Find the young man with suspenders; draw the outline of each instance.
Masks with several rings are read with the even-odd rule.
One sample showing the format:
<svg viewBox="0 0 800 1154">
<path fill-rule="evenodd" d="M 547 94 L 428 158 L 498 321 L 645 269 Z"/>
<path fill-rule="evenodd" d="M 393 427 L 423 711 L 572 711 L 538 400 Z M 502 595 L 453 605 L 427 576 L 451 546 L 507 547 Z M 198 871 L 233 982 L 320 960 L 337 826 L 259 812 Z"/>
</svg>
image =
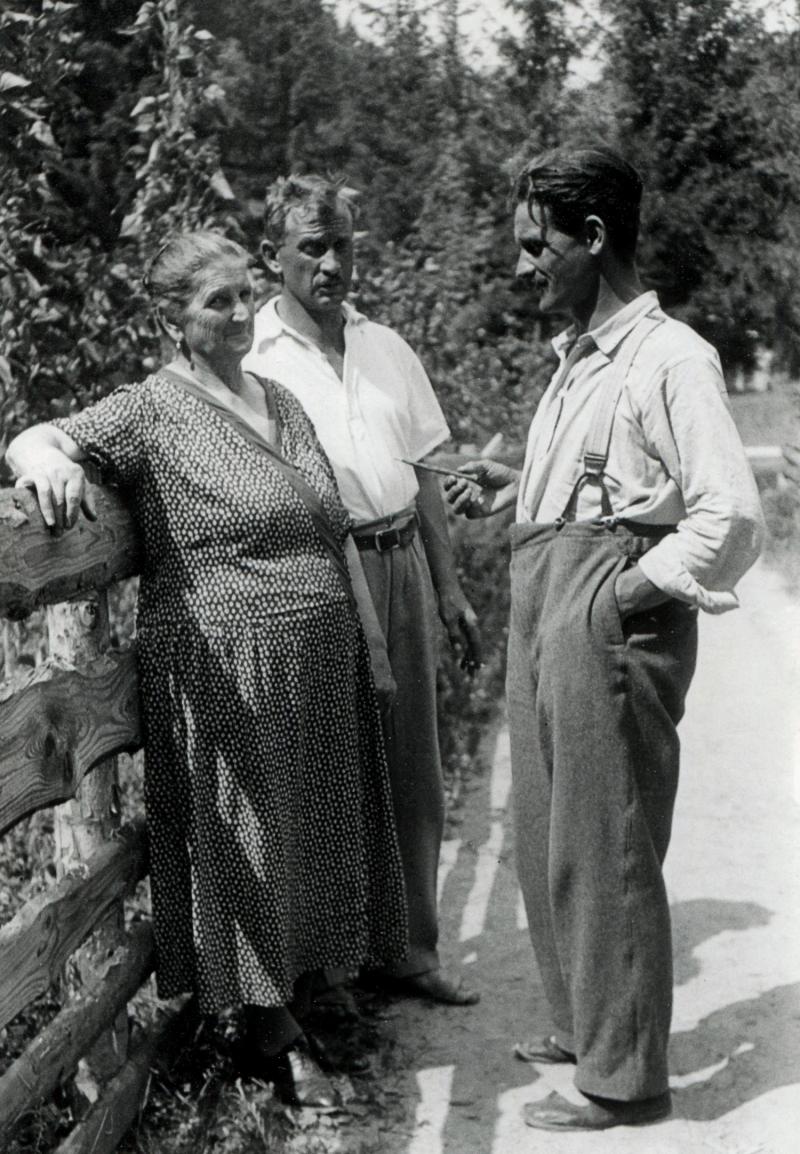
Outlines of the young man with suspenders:
<svg viewBox="0 0 800 1154">
<path fill-rule="evenodd" d="M 670 913 L 661 869 L 669 842 L 679 765 L 678 725 L 695 665 L 698 609 L 719 614 L 737 606 L 733 587 L 758 556 L 764 530 L 757 490 L 729 410 L 718 355 L 697 333 L 662 313 L 655 293 L 643 291 L 634 262 L 642 184 L 637 172 L 609 148 L 555 149 L 526 165 L 516 183 L 515 235 L 521 249 L 517 271 L 540 291 L 540 312 L 567 314 L 573 324 L 552 342 L 561 363 L 533 418 L 522 473 L 491 462 L 473 462 L 462 470 L 472 478 L 445 481 L 452 507 L 470 517 L 486 516 L 516 502 L 512 544 L 508 691 L 518 868 L 535 953 L 552 1016 L 552 1033 L 518 1043 L 515 1053 L 525 1061 L 576 1064 L 575 1081 L 585 1100 L 578 1106 L 557 1094 L 524 1107 L 527 1124 L 549 1130 L 591 1130 L 655 1121 L 670 1114 L 667 1060 L 672 998 Z"/>
</svg>

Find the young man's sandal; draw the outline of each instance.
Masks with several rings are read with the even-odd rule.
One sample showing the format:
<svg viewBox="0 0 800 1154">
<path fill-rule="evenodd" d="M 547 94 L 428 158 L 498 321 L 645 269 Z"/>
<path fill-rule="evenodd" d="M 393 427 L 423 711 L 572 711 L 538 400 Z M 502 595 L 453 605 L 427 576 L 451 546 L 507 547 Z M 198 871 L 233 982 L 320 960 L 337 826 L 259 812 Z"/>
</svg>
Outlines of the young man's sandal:
<svg viewBox="0 0 800 1154">
<path fill-rule="evenodd" d="M 515 1056 L 524 1062 L 551 1064 L 569 1063 L 576 1064 L 576 1055 L 560 1046 L 553 1035 L 526 1040 L 518 1043 L 514 1047 Z"/>
</svg>

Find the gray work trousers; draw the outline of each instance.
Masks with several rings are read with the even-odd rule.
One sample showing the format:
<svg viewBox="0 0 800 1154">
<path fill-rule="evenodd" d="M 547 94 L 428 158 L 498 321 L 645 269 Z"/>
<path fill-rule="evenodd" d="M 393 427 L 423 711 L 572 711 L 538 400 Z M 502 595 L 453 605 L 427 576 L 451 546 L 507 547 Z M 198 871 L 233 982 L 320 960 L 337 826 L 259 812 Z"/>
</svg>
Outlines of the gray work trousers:
<svg viewBox="0 0 800 1154">
<path fill-rule="evenodd" d="M 398 838 L 405 880 L 409 927 L 409 950 L 406 959 L 385 968 L 385 972 L 401 978 L 438 969 L 437 869 L 444 828 L 444 792 L 438 738 L 436 708 L 436 678 L 440 631 L 436 598 L 419 531 L 407 546 L 382 553 L 365 549 L 359 556 L 385 639 L 398 693 L 383 727 Z"/>
<path fill-rule="evenodd" d="M 614 593 L 616 576 L 654 543 L 643 526 L 634 533 L 622 524 L 567 523 L 560 527 L 541 524 L 512 526 L 512 601 L 507 682 L 518 868 L 534 949 L 559 1044 L 577 1055 L 576 1086 L 585 1092 L 619 1100 L 638 1100 L 663 1093 L 668 1087 L 667 1050 L 672 1004 L 671 926 L 662 868 L 669 841 L 679 768 L 678 724 L 696 663 L 697 611 L 675 600 L 621 621 Z"/>
</svg>

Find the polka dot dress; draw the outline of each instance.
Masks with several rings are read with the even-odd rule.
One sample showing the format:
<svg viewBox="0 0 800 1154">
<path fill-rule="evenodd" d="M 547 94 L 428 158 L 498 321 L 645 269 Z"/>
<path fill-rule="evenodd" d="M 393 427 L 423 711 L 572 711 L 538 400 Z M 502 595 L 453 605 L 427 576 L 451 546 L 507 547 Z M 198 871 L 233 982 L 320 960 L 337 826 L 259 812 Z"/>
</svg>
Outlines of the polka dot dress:
<svg viewBox="0 0 800 1154">
<path fill-rule="evenodd" d="M 303 502 L 269 458 L 205 403 L 158 374 L 123 388 L 76 416 L 53 422 L 126 489 L 145 547 L 137 620 L 146 756 L 145 791 L 151 850 L 151 880 L 160 995 L 167 997 L 194 988 L 205 1013 L 242 1003 L 270 1006 L 288 1003 L 295 978 L 314 969 L 379 964 L 402 957 L 407 947 L 402 875 L 366 641 Z M 273 384 L 284 455 L 317 491 L 341 539 L 348 523 L 329 464 L 302 409 L 287 391 Z"/>
</svg>

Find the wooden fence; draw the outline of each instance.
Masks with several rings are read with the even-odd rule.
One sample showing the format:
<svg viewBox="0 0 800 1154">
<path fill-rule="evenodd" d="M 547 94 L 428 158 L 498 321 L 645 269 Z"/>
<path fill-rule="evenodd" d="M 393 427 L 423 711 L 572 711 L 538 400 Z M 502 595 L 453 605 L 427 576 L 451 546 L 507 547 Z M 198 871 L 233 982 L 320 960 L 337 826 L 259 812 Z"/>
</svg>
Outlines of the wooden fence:
<svg viewBox="0 0 800 1154">
<path fill-rule="evenodd" d="M 0 1029 L 49 988 L 60 983 L 62 1009 L 0 1077 L 0 1149 L 5 1150 L 17 1124 L 78 1072 L 73 1088 L 78 1120 L 57 1154 L 105 1154 L 115 1149 L 137 1114 L 156 1052 L 168 1038 L 178 1037 L 190 1011 L 186 997 L 159 1007 L 148 1028 L 129 1032 L 127 1003 L 153 971 L 153 936 L 150 921 L 137 921 L 126 932 L 122 901 L 147 874 L 146 828 L 140 819 L 121 826 L 116 754 L 140 748 L 141 737 L 135 652 L 110 649 L 106 590 L 111 583 L 138 573 L 139 549 L 130 514 L 114 490 L 93 485 L 99 514 L 96 523 L 81 517 L 75 527 L 58 537 L 46 529 L 33 496 L 25 490 L 0 490 L 0 615 L 12 623 L 47 605 L 48 656 L 35 668 L 14 667 L 13 643 L 6 646 L 6 679 L 0 689 L 0 837 L 29 815 L 54 804 L 57 878 L 0 929 Z M 6 636 L 13 635 L 14 625 L 5 624 Z"/>
</svg>

